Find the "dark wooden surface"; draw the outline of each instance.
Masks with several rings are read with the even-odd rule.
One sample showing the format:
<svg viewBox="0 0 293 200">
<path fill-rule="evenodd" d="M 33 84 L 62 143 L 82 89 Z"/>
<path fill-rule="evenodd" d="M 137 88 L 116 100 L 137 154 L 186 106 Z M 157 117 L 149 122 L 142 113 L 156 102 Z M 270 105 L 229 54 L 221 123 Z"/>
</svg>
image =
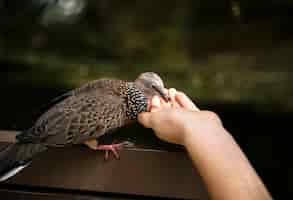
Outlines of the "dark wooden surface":
<svg viewBox="0 0 293 200">
<path fill-rule="evenodd" d="M 168 199 L 173 200 L 169 198 L 152 197 L 146 196 L 123 195 L 119 194 L 114 194 L 106 193 L 108 194 L 94 193 L 89 193 L 79 192 L 69 191 L 71 192 L 65 191 L 44 191 L 28 190 L 6 189 L 0 189 L 1 199 L 10 200 L 147 200 L 151 199 L 164 200 Z"/>
<path fill-rule="evenodd" d="M 89 194 L 78 194 L 66 193 L 58 192 L 60 193 L 54 192 L 48 192 L 28 191 L 24 191 L 13 189 L 0 189 L 1 199 L 10 200 L 62 200 L 118 200 L 139 199 L 147 199 L 142 197 L 138 197 L 124 196 L 122 197 L 118 195 L 109 195 Z"/>
<path fill-rule="evenodd" d="M 121 151 L 121 160 L 115 160 L 112 156 L 109 161 L 105 161 L 103 152 L 96 152 L 81 146 L 76 146 L 68 148 L 51 149 L 43 153 L 36 157 L 31 165 L 10 179 L 0 185 L 0 188 L 13 188 L 13 186 L 20 186 L 34 188 L 52 188 L 73 191 L 93 192 L 134 195 L 186 199 L 207 199 L 207 193 L 199 176 L 193 166 L 190 160 L 185 152 L 171 152 L 146 149 L 132 149 Z M 0 132 L 0 141 L 5 139 L 1 136 L 6 135 Z"/>
</svg>

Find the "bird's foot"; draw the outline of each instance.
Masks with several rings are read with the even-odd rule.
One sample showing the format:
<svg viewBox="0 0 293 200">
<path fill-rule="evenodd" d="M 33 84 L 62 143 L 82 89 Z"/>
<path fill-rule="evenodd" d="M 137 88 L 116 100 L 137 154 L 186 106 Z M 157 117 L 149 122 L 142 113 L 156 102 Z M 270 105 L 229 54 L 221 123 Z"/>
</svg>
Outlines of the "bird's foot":
<svg viewBox="0 0 293 200">
<path fill-rule="evenodd" d="M 123 147 L 133 147 L 134 145 L 133 143 L 126 141 L 127 142 L 116 143 L 118 144 L 104 145 L 98 145 L 96 148 L 96 150 L 104 150 L 105 152 L 105 160 L 108 160 L 109 156 L 109 152 L 112 152 L 116 159 L 119 159 L 120 158 L 119 153 L 119 151 L 123 149 Z"/>
</svg>

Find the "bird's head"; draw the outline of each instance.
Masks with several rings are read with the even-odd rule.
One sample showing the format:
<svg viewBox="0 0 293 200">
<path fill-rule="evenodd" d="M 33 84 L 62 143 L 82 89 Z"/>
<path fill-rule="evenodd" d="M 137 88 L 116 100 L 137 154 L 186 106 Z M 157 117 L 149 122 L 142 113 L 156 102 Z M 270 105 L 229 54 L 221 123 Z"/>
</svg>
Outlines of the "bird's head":
<svg viewBox="0 0 293 200">
<path fill-rule="evenodd" d="M 167 101 L 169 101 L 169 97 L 167 93 L 164 90 L 164 85 L 162 80 L 159 75 L 153 72 L 146 72 L 141 74 L 140 74 L 134 83 L 148 98 L 150 98 L 156 95 L 160 96 L 166 100 Z"/>
</svg>

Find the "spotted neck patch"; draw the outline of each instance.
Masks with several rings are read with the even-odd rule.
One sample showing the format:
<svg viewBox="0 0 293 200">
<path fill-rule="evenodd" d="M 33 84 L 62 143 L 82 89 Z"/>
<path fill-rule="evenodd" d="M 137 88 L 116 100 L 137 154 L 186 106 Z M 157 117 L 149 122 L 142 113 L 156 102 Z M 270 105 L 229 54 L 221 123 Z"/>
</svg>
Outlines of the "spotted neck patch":
<svg viewBox="0 0 293 200">
<path fill-rule="evenodd" d="M 140 90 L 133 86 L 126 88 L 127 100 L 127 109 L 126 114 L 128 118 L 132 120 L 137 118 L 138 114 L 142 112 L 146 112 L 147 111 L 148 103 L 148 99 Z"/>
</svg>

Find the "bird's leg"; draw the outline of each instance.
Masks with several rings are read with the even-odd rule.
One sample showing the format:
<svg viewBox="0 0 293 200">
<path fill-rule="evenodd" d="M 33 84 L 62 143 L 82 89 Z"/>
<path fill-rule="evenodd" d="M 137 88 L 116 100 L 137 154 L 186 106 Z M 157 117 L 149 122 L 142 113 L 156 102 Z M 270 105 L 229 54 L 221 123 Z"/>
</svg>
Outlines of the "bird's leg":
<svg viewBox="0 0 293 200">
<path fill-rule="evenodd" d="M 128 141 L 126 141 L 122 142 L 108 145 L 98 145 L 96 148 L 96 150 L 105 150 L 106 152 L 105 156 L 105 160 L 108 160 L 109 155 L 109 151 L 112 152 L 116 159 L 119 159 L 120 157 L 118 152 L 125 147 L 134 147 L 134 143 L 132 143 Z"/>
<path fill-rule="evenodd" d="M 104 150 L 105 152 L 105 160 L 108 160 L 109 156 L 109 151 L 112 152 L 116 159 L 119 159 L 120 157 L 118 151 L 119 150 L 120 150 L 124 147 L 129 147 L 133 146 L 133 143 L 129 142 L 128 141 L 114 144 L 106 145 L 99 145 L 97 141 L 98 140 L 93 139 L 91 140 L 87 140 L 89 141 L 84 142 L 88 147 L 94 150 Z"/>
<path fill-rule="evenodd" d="M 96 149 L 97 150 L 105 150 L 106 152 L 105 156 L 105 160 L 108 160 L 109 156 L 109 151 L 112 152 L 116 159 L 119 159 L 120 157 L 118 151 L 119 150 L 121 150 L 123 146 L 123 144 L 121 143 L 117 143 L 119 144 L 103 145 L 98 145 Z"/>
</svg>

